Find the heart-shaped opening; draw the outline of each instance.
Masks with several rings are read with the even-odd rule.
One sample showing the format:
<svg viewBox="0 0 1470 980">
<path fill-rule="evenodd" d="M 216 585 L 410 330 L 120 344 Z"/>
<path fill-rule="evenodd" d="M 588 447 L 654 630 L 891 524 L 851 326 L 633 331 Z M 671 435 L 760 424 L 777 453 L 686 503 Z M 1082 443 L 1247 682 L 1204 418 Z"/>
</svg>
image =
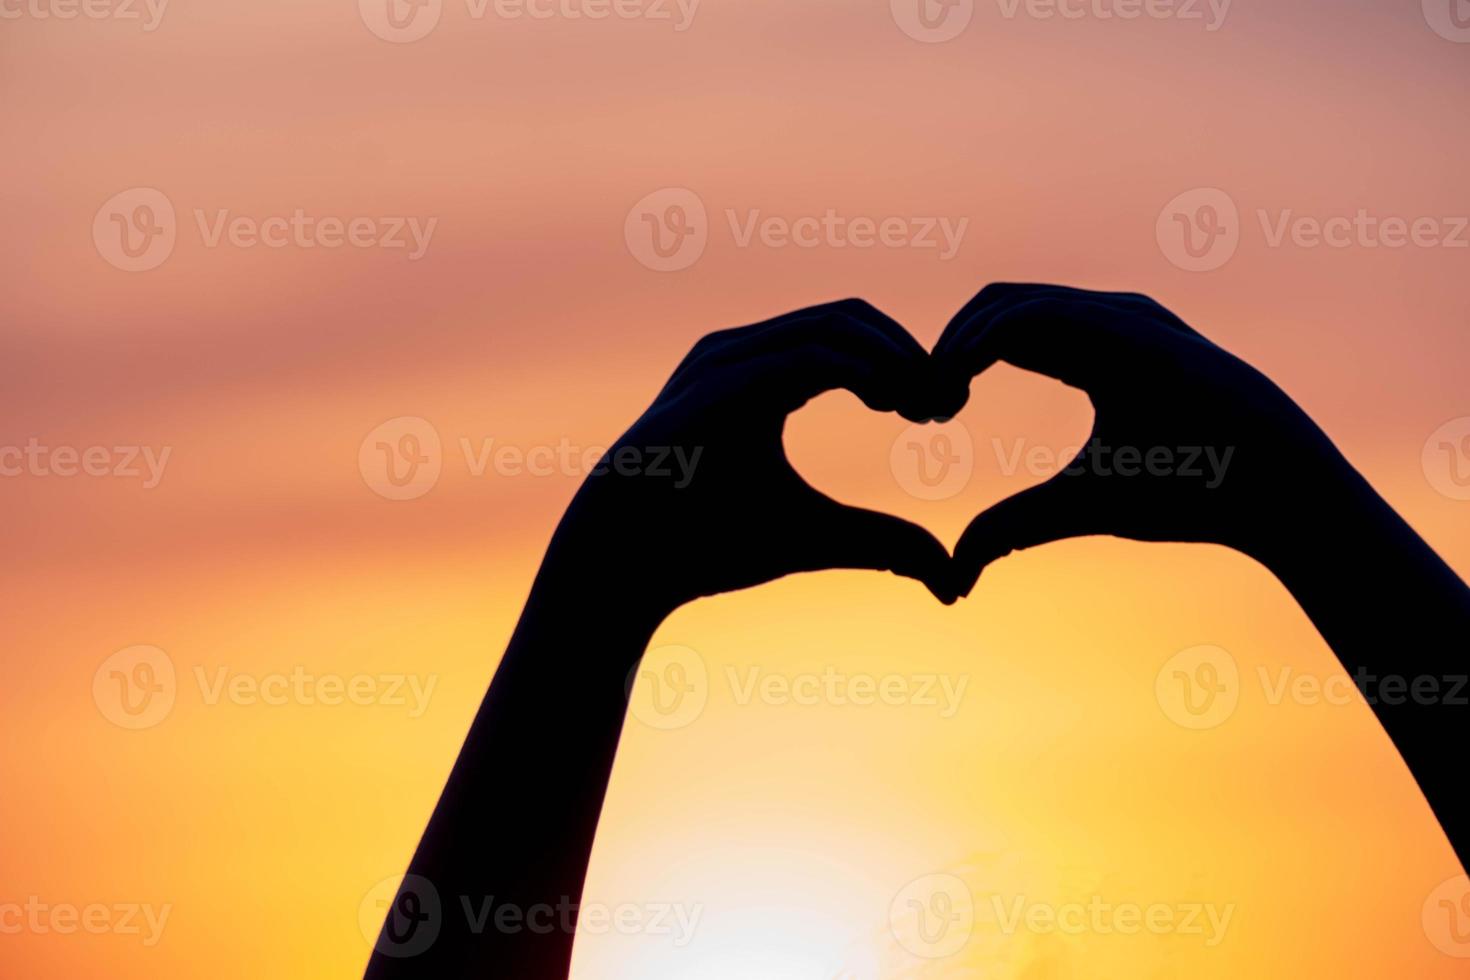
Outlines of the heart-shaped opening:
<svg viewBox="0 0 1470 980">
<path fill-rule="evenodd" d="M 785 431 L 786 452 L 793 466 L 811 485 L 841 502 L 894 514 L 927 528 L 948 547 L 952 547 L 972 518 L 995 502 L 1050 478 L 1069 462 L 1090 435 L 1094 410 L 1085 394 L 1050 379 L 999 364 L 972 380 L 970 400 L 960 414 L 949 422 L 915 425 L 894 414 L 875 414 L 848 392 L 831 392 L 813 401 L 789 419 Z"/>
</svg>

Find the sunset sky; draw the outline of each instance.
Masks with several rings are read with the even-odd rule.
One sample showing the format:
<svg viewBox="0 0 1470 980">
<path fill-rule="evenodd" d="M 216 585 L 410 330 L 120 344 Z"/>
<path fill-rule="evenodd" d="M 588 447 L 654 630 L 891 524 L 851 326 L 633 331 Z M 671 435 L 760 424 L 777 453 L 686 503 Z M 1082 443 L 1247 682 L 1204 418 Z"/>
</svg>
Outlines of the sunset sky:
<svg viewBox="0 0 1470 980">
<path fill-rule="evenodd" d="M 82 15 L 65 0 L 0 0 L 0 264 L 0 503 L 5 519 L 0 834 L 0 976 L 134 980 L 360 977 L 379 883 L 403 872 L 509 635 L 549 536 L 582 476 L 576 463 L 539 476 L 507 459 L 579 459 L 622 433 L 701 334 L 852 294 L 874 301 L 929 347 L 953 312 L 990 280 L 1047 281 L 1148 293 L 1280 383 L 1462 576 L 1470 573 L 1470 184 L 1470 32 L 1461 1 L 1181 0 L 1126 19 L 1129 0 L 1039 2 L 876 0 L 439 0 L 387 10 L 387 0 L 92 0 Z M 622 742 L 584 898 L 587 908 L 633 908 L 644 928 L 581 933 L 572 968 L 576 980 L 1051 980 L 1074 977 L 1463 977 L 1470 946 L 1435 916 L 1464 873 L 1405 768 L 1365 704 L 1330 696 L 1338 664 L 1294 602 L 1260 565 L 1220 548 L 1087 539 L 1002 560 L 952 609 L 910 581 L 860 571 L 804 575 L 684 607 L 660 628 L 648 664 L 692 664 L 703 704 L 669 726 L 635 709 Z M 979 509 L 1048 475 L 1041 461 L 1086 437 L 1091 410 L 1081 393 L 1010 368 L 983 375 L 952 434 L 971 475 L 932 501 L 903 466 L 906 422 L 834 392 L 792 417 L 786 443 L 796 468 L 828 494 L 920 521 L 949 545 Z M 1018 926 L 1012 909 L 1089 906 L 1167 908 L 1177 927 L 1154 932 Z M 1230 665 L 1233 709 L 1193 727 L 1167 693 L 1170 663 Z M 958 882 L 975 920 L 952 952 L 906 932 L 903 911 Z M 432 463 L 413 486 L 385 483 L 375 446 L 409 435 Z M 636 233 L 682 205 L 704 250 L 660 256 Z M 905 696 L 868 704 L 757 693 L 884 682 Z M 1201 255 L 1169 235 L 1176 213 L 1203 223 L 1208 205 L 1224 224 Z M 156 686 L 151 710 L 118 695 L 126 681 Z M 568 677 L 598 650 L 565 650 Z"/>
</svg>

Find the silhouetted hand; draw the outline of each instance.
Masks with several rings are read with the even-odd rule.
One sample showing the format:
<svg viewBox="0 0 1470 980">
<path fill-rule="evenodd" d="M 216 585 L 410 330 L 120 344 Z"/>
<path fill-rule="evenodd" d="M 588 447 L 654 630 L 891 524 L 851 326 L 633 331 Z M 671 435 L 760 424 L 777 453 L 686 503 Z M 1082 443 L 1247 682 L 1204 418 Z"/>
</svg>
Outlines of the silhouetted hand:
<svg viewBox="0 0 1470 980">
<path fill-rule="evenodd" d="M 929 356 L 903 329 L 864 302 L 845 301 L 710 335 L 695 346 L 651 406 L 588 477 L 559 525 L 522 614 L 392 907 L 422 908 L 430 896 L 441 913 L 413 928 L 389 914 L 367 970 L 369 980 L 467 980 L 482 977 L 558 980 L 567 976 L 585 873 L 627 706 L 628 677 L 664 616 L 689 599 L 758 584 L 794 572 L 831 568 L 887 569 L 919 579 L 948 603 L 953 601 L 949 554 L 928 532 L 898 518 L 841 505 L 808 486 L 788 464 L 781 440 L 786 416 L 822 391 L 846 387 L 876 411 L 898 410 L 913 421 L 952 412 L 963 402 L 964 385 L 936 383 Z M 465 914 L 491 900 L 531 921 L 555 923 L 549 928 L 500 928 Z"/>
<path fill-rule="evenodd" d="M 967 593 L 986 564 L 1014 550 L 1074 536 L 1108 534 L 1136 539 L 1215 543 L 1238 549 L 1263 563 L 1291 593 L 1325 639 L 1404 758 L 1463 864 L 1470 851 L 1470 814 L 1463 805 L 1463 765 L 1449 747 L 1463 744 L 1466 732 L 1465 657 L 1459 638 L 1470 632 L 1470 589 L 1346 460 L 1307 415 L 1264 375 L 1207 340 L 1148 297 L 1035 285 L 995 285 L 986 288 L 954 318 L 935 349 L 936 362 L 968 379 L 999 360 L 1048 375 L 1087 392 L 1096 412 L 1090 444 L 1064 472 L 991 508 L 970 523 L 955 551 L 956 587 Z M 1204 464 L 1181 468 L 1196 449 Z"/>
<path fill-rule="evenodd" d="M 936 360 L 968 379 L 1000 361 L 1054 378 L 1089 394 L 1096 418 L 1087 446 L 1061 473 L 990 508 L 970 523 L 955 550 L 957 585 L 966 593 L 987 564 L 1015 550 L 1083 535 L 1114 535 L 1138 540 L 1218 543 L 1259 557 L 1320 513 L 1323 495 L 1340 494 L 1351 470 L 1319 428 L 1266 376 L 1209 341 L 1155 301 L 1137 294 L 1092 292 L 1056 286 L 997 284 L 986 287 L 950 323 L 934 350 Z"/>
<path fill-rule="evenodd" d="M 753 586 L 791 573 L 833 568 L 890 570 L 923 582 L 944 602 L 954 602 L 948 552 L 928 531 L 896 517 L 840 504 L 809 486 L 788 463 L 781 440 L 786 417 L 816 395 L 835 388 L 849 389 L 870 408 L 921 420 L 955 409 L 964 389 L 955 384 L 940 392 L 927 353 L 902 327 L 863 301 L 848 300 L 794 312 L 760 324 L 715 332 L 698 341 L 652 405 L 608 453 L 599 472 L 589 477 L 566 515 L 548 560 L 560 567 L 585 561 L 588 554 L 607 552 L 621 600 L 664 613 L 693 598 Z"/>
</svg>

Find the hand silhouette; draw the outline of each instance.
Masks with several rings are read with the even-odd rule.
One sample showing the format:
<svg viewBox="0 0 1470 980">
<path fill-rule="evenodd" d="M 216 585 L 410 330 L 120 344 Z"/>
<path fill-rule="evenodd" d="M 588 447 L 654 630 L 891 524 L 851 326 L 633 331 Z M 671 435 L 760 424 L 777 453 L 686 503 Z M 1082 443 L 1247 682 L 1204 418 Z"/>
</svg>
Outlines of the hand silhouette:
<svg viewBox="0 0 1470 980">
<path fill-rule="evenodd" d="M 488 897 L 529 917 L 577 906 L 626 708 L 628 677 L 664 616 L 690 599 L 754 585 L 796 572 L 830 568 L 887 569 L 921 580 L 943 601 L 954 602 L 949 554 L 929 532 L 895 517 L 841 505 L 807 485 L 786 460 L 781 435 L 787 415 L 821 392 L 845 387 L 876 411 L 898 411 L 913 421 L 951 413 L 964 401 L 964 384 L 935 380 L 930 357 L 901 327 L 864 302 L 848 300 L 709 335 L 696 345 L 646 412 L 611 449 L 580 489 L 555 533 L 523 612 L 414 857 L 400 895 L 436 894 L 445 910 L 420 944 L 407 946 L 385 926 L 367 969 L 368 980 L 453 980 L 494 975 L 539 980 L 566 977 L 574 935 L 571 918 L 556 917 L 550 930 L 486 928 L 458 912 Z"/>
<path fill-rule="evenodd" d="M 1311 519 L 1323 495 L 1340 492 L 1347 466 L 1329 440 L 1302 410 L 1262 373 L 1218 347 L 1154 301 L 1138 294 L 1093 292 L 1056 286 L 997 284 L 986 287 L 952 319 L 934 350 L 935 358 L 967 379 L 1000 361 L 1054 378 L 1089 394 L 1096 420 L 1086 447 L 1056 477 L 998 503 L 973 520 L 955 549 L 958 590 L 966 593 L 987 564 L 1013 551 L 1075 536 L 1112 535 L 1139 540 L 1217 543 L 1258 556 L 1278 543 L 1289 529 Z"/>
<path fill-rule="evenodd" d="M 1062 474 L 996 504 L 973 520 L 955 549 L 956 590 L 967 594 L 987 564 L 1012 551 L 1075 536 L 1105 534 L 1141 540 L 1217 543 L 1245 552 L 1269 569 L 1295 598 L 1339 659 L 1410 768 L 1463 864 L 1470 851 L 1470 815 L 1461 804 L 1463 768 L 1447 747 L 1464 743 L 1465 727 L 1465 659 L 1456 641 L 1470 630 L 1470 589 L 1353 467 L 1299 407 L 1264 375 L 1212 343 L 1146 296 L 1037 285 L 995 285 L 986 288 L 952 320 L 934 351 L 944 369 L 969 378 L 1000 361 L 1051 376 L 1090 395 L 1096 418 L 1088 445 Z"/>
<path fill-rule="evenodd" d="M 819 393 L 840 387 L 852 391 L 870 408 L 920 421 L 953 410 L 963 398 L 963 386 L 937 382 L 927 353 L 902 327 L 863 301 L 848 300 L 793 312 L 769 321 L 709 334 L 695 345 L 647 411 L 613 447 L 577 495 L 553 544 L 553 558 L 562 550 L 586 554 L 611 549 L 618 559 L 617 581 L 632 592 L 625 599 L 662 615 L 694 598 L 753 586 L 791 573 L 833 568 L 890 570 L 921 581 L 945 603 L 954 602 L 949 553 L 927 530 L 892 516 L 840 504 L 808 485 L 788 463 L 781 440 L 786 417 Z"/>
</svg>

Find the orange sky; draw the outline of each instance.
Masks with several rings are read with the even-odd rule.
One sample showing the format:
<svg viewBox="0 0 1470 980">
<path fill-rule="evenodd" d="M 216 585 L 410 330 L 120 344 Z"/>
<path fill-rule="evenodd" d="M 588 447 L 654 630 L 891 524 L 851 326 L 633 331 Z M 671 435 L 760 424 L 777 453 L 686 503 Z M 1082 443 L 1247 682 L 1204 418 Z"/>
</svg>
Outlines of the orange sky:
<svg viewBox="0 0 1470 980">
<path fill-rule="evenodd" d="M 1127 1 L 1070 3 L 1071 19 L 1000 1 L 961 5 L 969 26 L 938 44 L 908 36 L 905 2 L 713 0 L 624 0 L 633 16 L 573 17 L 597 0 L 559 0 L 518 18 L 445 0 L 434 28 L 414 42 L 376 37 L 371 2 L 167 3 L 158 17 L 51 17 L 67 0 L 0 0 L 0 188 L 8 232 L 0 237 L 0 449 L 47 451 L 0 480 L 6 523 L 0 761 L 0 974 L 30 977 L 356 977 L 368 954 L 358 917 L 377 883 L 404 868 L 577 476 L 473 472 L 486 440 L 516 449 L 605 446 L 637 415 L 700 334 L 846 294 L 868 297 L 932 344 L 948 316 L 988 280 L 1044 280 L 1145 291 L 1280 382 L 1462 575 L 1470 571 L 1470 505 L 1423 447 L 1442 425 L 1470 416 L 1467 263 L 1464 108 L 1470 53 L 1437 6 L 1235 0 L 1222 17 L 1102 17 Z M 705 685 L 703 710 L 669 731 L 630 719 L 590 872 L 588 905 L 698 911 L 688 942 L 651 928 L 580 936 L 573 971 L 578 980 L 1324 976 L 1450 978 L 1465 968 L 1425 910 L 1460 867 L 1367 707 L 1273 696 L 1285 675 L 1330 679 L 1336 662 L 1266 571 L 1221 549 L 1090 540 L 1052 546 L 997 564 L 970 600 L 946 610 L 911 582 L 847 571 L 801 577 L 681 609 L 654 641 L 692 650 Z M 787 428 L 792 460 L 822 490 L 921 521 L 950 543 L 977 509 L 1042 477 L 1005 466 L 1016 445 L 1061 450 L 1087 433 L 1086 399 L 1043 379 L 1001 369 L 979 381 L 964 417 L 975 472 L 962 492 L 938 502 L 914 498 L 889 460 L 904 425 L 837 393 L 812 403 Z M 956 248 L 775 244 L 742 228 L 830 213 L 852 220 L 965 223 Z M 1015 903 L 1059 911 L 1086 904 L 1230 910 L 1221 935 L 1005 927 Z M 677 272 L 648 269 L 624 235 L 635 203 L 666 188 L 687 189 L 705 209 L 705 251 Z M 400 417 L 422 419 L 440 439 L 438 481 L 414 500 L 385 500 L 358 459 L 368 433 Z M 1155 681 L 1172 656 L 1215 646 L 1238 670 L 1236 709 L 1213 728 L 1178 725 Z M 1238 214 L 1236 251 L 1209 271 L 1187 271 L 1157 229 L 1171 200 L 1206 187 L 1221 190 Z M 977 920 L 961 950 L 925 959 L 893 916 L 915 883 L 962 882 Z M 791 685 L 833 675 L 962 690 L 953 706 L 747 697 L 750 677 Z M 1434 244 L 1336 247 L 1273 234 L 1361 212 L 1374 220 L 1432 221 Z M 152 268 L 128 272 L 112 214 L 137 220 L 138 187 L 166 199 L 174 248 Z M 172 707 L 136 731 L 117 724 L 110 672 L 172 664 Z M 328 246 L 332 220 L 390 241 L 401 217 L 406 248 Z M 300 211 L 316 231 L 276 248 L 244 241 Z M 98 934 L 64 929 L 66 912 L 101 905 Z M 57 475 L 93 446 L 105 475 Z M 337 704 L 321 678 L 368 686 Z"/>
</svg>

